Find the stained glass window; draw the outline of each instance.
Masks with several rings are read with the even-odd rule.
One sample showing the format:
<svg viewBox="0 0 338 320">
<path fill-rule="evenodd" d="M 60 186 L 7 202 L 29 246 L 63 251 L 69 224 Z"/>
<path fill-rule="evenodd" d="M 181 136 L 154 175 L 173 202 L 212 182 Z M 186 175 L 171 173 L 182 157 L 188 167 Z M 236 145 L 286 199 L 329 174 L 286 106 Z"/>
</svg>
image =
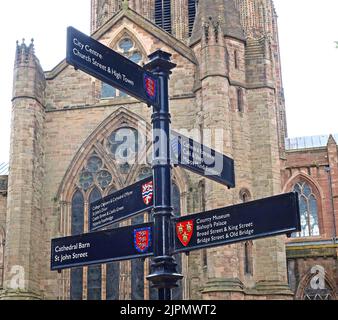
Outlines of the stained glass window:
<svg viewBox="0 0 338 320">
<path fill-rule="evenodd" d="M 84 199 L 82 194 L 80 191 L 76 191 L 73 197 L 72 202 L 72 214 L 71 231 L 72 235 L 77 235 L 83 233 L 84 225 Z"/>
<path fill-rule="evenodd" d="M 101 170 L 97 175 L 97 180 L 101 188 L 104 189 L 106 188 L 111 184 L 112 180 L 112 175 L 106 170 Z"/>
<path fill-rule="evenodd" d="M 87 190 L 93 185 L 94 179 L 93 174 L 91 172 L 87 171 L 83 171 L 80 175 L 79 183 L 82 188 L 86 191 Z"/>
<path fill-rule="evenodd" d="M 90 173 L 95 173 L 99 171 L 102 167 L 103 163 L 101 159 L 97 156 L 91 156 L 87 162 L 87 168 Z"/>
<path fill-rule="evenodd" d="M 102 274 L 101 265 L 97 265 L 99 266 L 92 266 L 88 267 L 87 278 L 88 276 L 88 285 L 87 300 L 100 300 L 102 299 L 101 286 L 102 278 Z"/>
<path fill-rule="evenodd" d="M 318 218 L 318 207 L 316 198 L 313 192 L 311 187 L 308 183 L 304 182 L 299 182 L 294 186 L 293 191 L 297 192 L 299 196 L 299 201 L 301 220 L 301 226 L 302 232 L 293 234 L 293 237 L 300 237 L 319 236 L 320 234 Z"/>
<path fill-rule="evenodd" d="M 118 261 L 113 263 L 107 264 L 107 268 L 106 293 L 106 300 L 119 300 L 119 286 L 120 276 L 119 265 Z"/>
<path fill-rule="evenodd" d="M 83 233 L 84 225 L 84 199 L 82 193 L 78 190 L 74 195 L 72 201 L 71 231 L 72 235 L 77 235 Z M 70 290 L 70 300 L 82 300 L 83 280 L 83 268 L 75 268 L 71 269 Z"/>
<path fill-rule="evenodd" d="M 87 299 L 90 300 L 101 300 L 102 274 L 101 265 L 96 265 L 98 266 L 90 266 L 88 267 L 87 278 Z M 89 199 L 89 203 L 95 202 L 96 201 L 102 198 L 100 191 L 96 187 L 91 193 Z"/>
<path fill-rule="evenodd" d="M 123 50 L 123 53 L 127 53 L 131 50 L 133 46 L 133 42 L 129 39 L 127 38 L 122 39 L 119 43 L 119 47 Z"/>
<path fill-rule="evenodd" d="M 82 300 L 83 282 L 83 269 L 81 268 L 72 268 L 71 271 L 70 291 L 70 300 Z"/>
</svg>

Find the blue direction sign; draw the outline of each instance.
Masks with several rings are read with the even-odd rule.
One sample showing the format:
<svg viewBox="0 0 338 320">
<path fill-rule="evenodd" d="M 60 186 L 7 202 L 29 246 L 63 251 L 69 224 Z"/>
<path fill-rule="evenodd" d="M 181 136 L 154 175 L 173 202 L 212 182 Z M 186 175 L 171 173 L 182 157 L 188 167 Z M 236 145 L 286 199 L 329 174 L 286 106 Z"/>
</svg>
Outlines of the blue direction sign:
<svg viewBox="0 0 338 320">
<path fill-rule="evenodd" d="M 153 223 L 148 223 L 139 225 L 125 227 L 73 236 L 55 239 L 52 239 L 51 248 L 51 270 L 60 270 L 68 268 L 98 264 L 108 263 L 109 262 L 148 257 L 153 255 Z"/>
<path fill-rule="evenodd" d="M 149 210 L 153 207 L 153 178 L 149 177 L 127 187 L 90 204 L 89 217 L 89 227 L 90 231 L 98 230 L 99 229 L 143 212 Z"/>
<path fill-rule="evenodd" d="M 297 193 L 290 193 L 281 195 L 242 204 L 214 210 L 207 212 L 196 214 L 175 219 L 175 253 L 185 252 L 203 248 L 207 248 L 244 241 L 273 236 L 284 234 L 290 235 L 291 233 L 301 231 L 298 197 Z"/>
<path fill-rule="evenodd" d="M 92 38 L 84 34 L 72 27 L 68 27 L 67 32 L 67 54 L 66 61 L 75 67 L 112 86 L 119 89 L 140 100 L 150 105 L 158 106 L 159 102 L 158 78 L 140 66 L 121 55 Z"/>
<path fill-rule="evenodd" d="M 179 166 L 210 179 L 225 185 L 231 188 L 235 188 L 235 181 L 234 160 L 210 148 L 174 131 L 171 131 L 171 139 L 172 161 Z"/>
</svg>

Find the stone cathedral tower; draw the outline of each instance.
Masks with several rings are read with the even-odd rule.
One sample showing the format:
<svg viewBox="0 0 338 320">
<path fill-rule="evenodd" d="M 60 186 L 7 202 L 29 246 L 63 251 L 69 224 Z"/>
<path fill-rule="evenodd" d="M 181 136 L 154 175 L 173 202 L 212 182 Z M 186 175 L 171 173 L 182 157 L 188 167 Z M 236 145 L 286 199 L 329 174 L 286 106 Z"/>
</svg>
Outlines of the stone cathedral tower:
<svg viewBox="0 0 338 320">
<path fill-rule="evenodd" d="M 0 294 L 1 299 L 15 298 L 102 299 L 150 299 L 156 296 L 145 279 L 149 271 L 149 261 L 132 261 L 67 270 L 60 274 L 49 271 L 50 238 L 88 232 L 88 204 L 150 174 L 149 162 L 139 163 L 126 158 L 121 162 L 116 154 L 117 136 L 140 138 L 126 147 L 124 155 L 151 154 L 150 135 L 150 110 L 143 104 L 121 92 L 61 62 L 51 71 L 43 72 L 35 55 L 33 42 L 30 46 L 18 44 L 15 65 L 12 118 L 11 155 L 6 218 L 6 238 L 4 261 L 4 289 Z M 231 190 L 178 168 L 174 169 L 173 193 L 175 214 L 185 215 L 274 195 L 281 192 L 280 170 L 284 155 L 285 115 L 278 40 L 277 19 L 272 0 L 91 0 L 91 36 L 141 65 L 147 62 L 147 56 L 159 48 L 172 54 L 172 61 L 177 64 L 170 81 L 170 99 L 173 129 L 196 133 L 213 147 L 234 158 L 236 170 L 236 188 Z M 287 283 L 284 237 L 275 237 L 262 240 L 195 252 L 188 256 L 176 257 L 179 269 L 184 275 L 181 288 L 174 291 L 174 298 L 183 299 L 288 299 L 293 297 Z M 124 223 L 140 223 L 150 219 L 149 213 Z M 13 273 L 21 276 L 18 288 L 13 278 Z"/>
</svg>

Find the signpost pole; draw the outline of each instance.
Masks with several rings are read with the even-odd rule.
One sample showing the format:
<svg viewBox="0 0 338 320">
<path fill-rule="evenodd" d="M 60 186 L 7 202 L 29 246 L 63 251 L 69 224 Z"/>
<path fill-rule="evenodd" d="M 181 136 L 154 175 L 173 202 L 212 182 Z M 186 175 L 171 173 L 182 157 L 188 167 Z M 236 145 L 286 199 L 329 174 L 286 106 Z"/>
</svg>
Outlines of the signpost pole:
<svg viewBox="0 0 338 320">
<path fill-rule="evenodd" d="M 154 257 L 151 269 L 151 274 L 146 278 L 152 282 L 153 287 L 158 289 L 159 295 L 159 300 L 171 300 L 171 290 L 178 286 L 176 282 L 184 277 L 177 273 L 177 265 L 173 256 L 173 237 L 171 223 L 171 219 L 173 216 L 173 211 L 171 195 L 171 171 L 172 169 L 170 155 L 170 123 L 168 82 L 171 70 L 177 66 L 170 61 L 171 54 L 158 50 L 149 56 L 150 62 L 144 67 L 159 78 L 157 86 L 159 93 L 160 100 L 159 107 L 154 106 L 152 115 L 153 133 L 153 161 L 152 165 L 154 182 L 154 206 L 153 210 L 154 224 Z"/>
</svg>

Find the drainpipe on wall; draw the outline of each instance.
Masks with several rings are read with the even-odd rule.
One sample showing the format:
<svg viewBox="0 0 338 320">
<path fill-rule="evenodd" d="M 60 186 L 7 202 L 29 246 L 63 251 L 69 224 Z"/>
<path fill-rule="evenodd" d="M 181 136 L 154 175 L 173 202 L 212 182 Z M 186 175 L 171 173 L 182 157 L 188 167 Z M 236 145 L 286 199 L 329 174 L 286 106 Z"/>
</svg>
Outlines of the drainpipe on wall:
<svg viewBox="0 0 338 320">
<path fill-rule="evenodd" d="M 333 224 L 334 230 L 333 241 L 335 245 L 337 238 L 336 222 L 336 219 L 334 203 L 333 192 L 332 185 L 332 181 L 331 170 L 330 166 L 326 166 L 325 169 L 325 170 L 328 174 L 329 181 L 329 185 L 331 200 L 331 204 L 333 215 Z"/>
</svg>

